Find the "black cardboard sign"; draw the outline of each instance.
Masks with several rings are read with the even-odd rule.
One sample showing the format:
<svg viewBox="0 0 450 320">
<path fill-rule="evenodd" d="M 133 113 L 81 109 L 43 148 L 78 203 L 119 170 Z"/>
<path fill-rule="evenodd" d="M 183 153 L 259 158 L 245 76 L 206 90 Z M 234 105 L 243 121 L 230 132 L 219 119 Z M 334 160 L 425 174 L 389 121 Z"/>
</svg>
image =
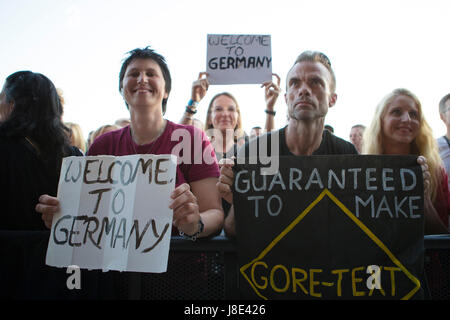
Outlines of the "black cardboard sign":
<svg viewBox="0 0 450 320">
<path fill-rule="evenodd" d="M 353 156 L 326 156 L 280 157 L 279 170 L 275 175 L 261 175 L 260 166 L 253 164 L 238 164 L 234 166 L 235 180 L 233 187 L 240 277 L 239 282 L 241 297 L 249 299 L 400 299 L 423 298 L 423 292 L 420 280 L 423 274 L 423 185 L 422 172 L 415 156 Z"/>
</svg>

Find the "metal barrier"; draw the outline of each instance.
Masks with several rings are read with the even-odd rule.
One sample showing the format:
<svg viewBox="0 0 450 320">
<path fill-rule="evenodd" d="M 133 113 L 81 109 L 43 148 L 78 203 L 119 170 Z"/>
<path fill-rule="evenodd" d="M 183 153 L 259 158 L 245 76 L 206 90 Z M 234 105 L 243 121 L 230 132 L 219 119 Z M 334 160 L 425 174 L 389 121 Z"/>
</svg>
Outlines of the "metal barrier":
<svg viewBox="0 0 450 320">
<path fill-rule="evenodd" d="M 220 236 L 210 239 L 199 239 L 195 243 L 178 237 L 172 237 L 167 273 L 151 274 L 113 271 L 105 272 L 98 270 L 81 270 L 81 290 L 68 290 L 65 282 L 69 276 L 64 268 L 55 268 L 44 265 L 49 232 L 28 232 L 0 231 L 0 299 L 107 299 L 160 300 L 239 300 L 238 281 L 238 268 L 236 252 L 236 244 L 233 240 Z M 450 300 L 450 235 L 425 236 L 425 260 L 424 267 L 431 299 L 436 300 Z"/>
<path fill-rule="evenodd" d="M 450 235 L 434 235 L 430 236 L 425 236 L 424 246 L 425 244 L 425 257 L 424 266 L 426 277 L 427 277 L 429 293 L 432 300 L 450 300 Z"/>
</svg>

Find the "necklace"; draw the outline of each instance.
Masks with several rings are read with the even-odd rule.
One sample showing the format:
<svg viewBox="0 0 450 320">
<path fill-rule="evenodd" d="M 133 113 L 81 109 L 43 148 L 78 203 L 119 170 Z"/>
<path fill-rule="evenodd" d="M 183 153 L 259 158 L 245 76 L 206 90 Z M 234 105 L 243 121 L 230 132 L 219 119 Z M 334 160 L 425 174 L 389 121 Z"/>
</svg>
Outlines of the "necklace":
<svg viewBox="0 0 450 320">
<path fill-rule="evenodd" d="M 149 146 L 148 150 L 143 153 L 138 153 L 134 145 L 135 143 L 133 139 L 132 130 L 130 124 L 130 134 L 132 142 L 131 145 L 135 154 L 153 154 L 154 149 L 156 145 L 156 142 L 160 136 L 161 136 L 164 131 L 166 127 L 166 123 L 164 123 L 164 124 L 153 141 L 150 144 L 150 148 Z"/>
</svg>

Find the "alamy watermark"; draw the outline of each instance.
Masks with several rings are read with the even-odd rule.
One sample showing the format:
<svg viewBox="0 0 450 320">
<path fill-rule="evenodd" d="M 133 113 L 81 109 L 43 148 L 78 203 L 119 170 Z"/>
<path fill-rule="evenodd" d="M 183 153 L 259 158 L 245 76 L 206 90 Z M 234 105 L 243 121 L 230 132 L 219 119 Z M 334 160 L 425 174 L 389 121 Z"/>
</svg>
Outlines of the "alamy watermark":
<svg viewBox="0 0 450 320">
<path fill-rule="evenodd" d="M 66 273 L 71 275 L 67 278 L 66 283 L 66 285 L 69 290 L 71 290 L 75 289 L 80 290 L 81 288 L 81 271 L 79 266 L 75 265 L 71 265 L 67 267 Z"/>
<path fill-rule="evenodd" d="M 224 135 L 222 131 L 213 128 L 205 131 L 206 135 L 211 139 L 212 143 L 205 148 L 203 146 L 204 140 L 200 131 L 194 131 L 194 138 L 191 134 L 191 131 L 181 128 L 173 131 L 171 137 L 171 141 L 179 141 L 172 149 L 171 153 L 177 157 L 178 164 L 213 164 L 217 160 L 212 156 L 213 144 L 221 146 L 226 144 L 230 139 L 237 141 L 239 137 L 234 129 L 227 129 Z M 261 174 L 266 175 L 273 175 L 279 170 L 279 131 L 272 131 L 271 134 L 265 134 L 258 137 L 258 140 L 250 140 L 247 148 L 240 148 L 236 158 L 236 164 L 261 164 Z"/>
</svg>

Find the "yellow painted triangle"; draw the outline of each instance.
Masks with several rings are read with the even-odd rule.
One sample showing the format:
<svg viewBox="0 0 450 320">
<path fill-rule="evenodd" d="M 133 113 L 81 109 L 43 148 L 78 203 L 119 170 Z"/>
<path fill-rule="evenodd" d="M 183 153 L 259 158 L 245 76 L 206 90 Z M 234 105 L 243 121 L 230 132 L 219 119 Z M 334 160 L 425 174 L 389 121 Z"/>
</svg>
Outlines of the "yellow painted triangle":
<svg viewBox="0 0 450 320">
<path fill-rule="evenodd" d="M 408 300 L 420 289 L 421 285 L 420 281 L 406 269 L 403 265 L 383 243 L 378 237 L 374 234 L 341 202 L 327 189 L 324 189 L 318 197 L 283 230 L 254 260 L 240 268 L 240 272 L 249 283 L 257 295 L 262 299 L 267 300 L 265 296 L 261 294 L 252 281 L 248 277 L 245 271 L 255 263 L 263 259 L 280 241 L 326 196 L 327 196 L 352 220 L 376 245 L 383 250 L 393 263 L 400 268 L 403 273 L 414 283 L 415 287 L 400 300 Z"/>
</svg>

